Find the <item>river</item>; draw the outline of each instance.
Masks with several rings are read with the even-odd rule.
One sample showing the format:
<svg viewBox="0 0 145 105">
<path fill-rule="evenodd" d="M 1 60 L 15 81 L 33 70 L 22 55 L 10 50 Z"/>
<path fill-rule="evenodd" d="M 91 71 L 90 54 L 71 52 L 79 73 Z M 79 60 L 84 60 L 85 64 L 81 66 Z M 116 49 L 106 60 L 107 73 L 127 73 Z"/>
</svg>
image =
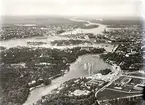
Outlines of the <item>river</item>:
<svg viewBox="0 0 145 105">
<path fill-rule="evenodd" d="M 86 22 L 85 26 L 86 25 L 90 25 L 94 24 L 95 25 L 100 25 L 96 28 L 88 29 L 83 29 L 79 28 L 75 29 L 72 31 L 65 32 L 59 35 L 53 36 L 37 37 L 28 38 L 14 39 L 0 41 L 0 45 L 7 48 L 15 47 L 20 46 L 35 47 L 40 47 L 55 48 L 65 48 L 70 46 L 53 46 L 49 43 L 52 41 L 57 40 L 63 40 L 72 39 L 70 38 L 62 36 L 64 35 L 68 35 L 73 33 L 73 34 L 82 32 L 85 33 L 92 33 L 96 35 L 99 34 L 101 34 L 107 26 L 102 24 L 94 23 L 84 20 L 72 19 L 69 20 L 80 22 Z M 27 42 L 45 42 L 48 44 L 35 45 L 35 46 L 27 44 Z M 80 46 L 82 46 L 81 44 Z M 72 47 L 71 45 L 70 47 Z"/>
<path fill-rule="evenodd" d="M 70 65 L 70 71 L 63 76 L 57 78 L 53 80 L 51 84 L 47 86 L 43 86 L 38 88 L 33 89 L 30 93 L 27 100 L 26 101 L 23 105 L 32 105 L 32 104 L 37 102 L 42 96 L 46 95 L 52 91 L 52 90 L 56 88 L 62 83 L 70 79 L 80 77 L 89 75 L 88 74 L 88 70 L 84 69 L 84 64 L 89 63 L 93 65 L 92 68 L 93 72 L 96 73 L 100 70 L 102 69 L 111 68 L 111 65 L 108 64 L 102 61 L 104 60 L 100 59 L 98 55 L 83 55 L 78 58 L 76 62 L 75 62 Z M 47 36 L 47 38 L 43 38 L 43 37 L 38 39 L 37 37 L 30 38 L 18 39 L 13 39 L 4 41 L 0 41 L 1 45 L 7 48 L 21 46 L 33 47 L 29 45 L 26 43 L 30 41 L 33 42 L 47 42 L 47 44 L 35 46 L 36 47 L 41 47 L 58 48 L 66 48 L 77 47 L 75 46 L 53 46 L 49 43 L 54 40 L 58 40 L 66 39 L 68 38 L 62 36 L 68 34 L 73 33 L 77 33 L 81 32 L 86 33 L 91 33 L 96 34 L 94 35 L 100 34 L 106 29 L 106 25 L 96 23 L 92 23 L 88 21 L 84 20 L 70 19 L 73 21 L 80 21 L 86 22 L 86 25 L 92 25 L 90 24 L 100 25 L 96 28 L 90 29 L 83 29 L 79 28 L 74 30 L 70 32 L 66 32 L 61 35 L 53 36 Z M 88 46 L 97 47 L 101 47 L 106 49 L 106 51 L 112 51 L 112 50 L 114 47 L 114 45 L 106 44 L 94 44 Z M 83 45 L 78 45 L 81 46 L 85 46 Z"/>
<path fill-rule="evenodd" d="M 76 62 L 72 63 L 70 66 L 70 71 L 63 76 L 57 78 L 53 80 L 52 79 L 52 83 L 50 85 L 37 88 L 36 88 L 30 92 L 30 94 L 27 100 L 23 105 L 32 105 L 32 104 L 37 102 L 37 101 L 42 98 L 41 97 L 48 94 L 54 89 L 60 86 L 60 84 L 61 84 L 66 81 L 70 79 L 80 77 L 87 76 L 89 71 L 84 68 L 84 64 L 88 63 L 93 64 L 92 71 L 93 69 L 94 74 L 98 72 L 99 70 L 109 68 L 110 68 L 111 70 L 112 66 L 106 63 L 101 59 L 100 59 L 98 55 L 83 55 L 78 58 Z M 74 33 L 78 33 L 81 32 L 86 33 L 101 34 L 104 30 L 106 27 L 106 26 L 101 24 L 93 23 L 90 22 L 85 20 L 82 20 L 70 19 L 74 21 L 87 22 L 88 25 L 92 24 L 96 24 L 100 26 L 98 28 L 88 29 L 80 29 L 80 28 L 73 30 L 75 31 L 67 32 L 63 33 L 62 36 L 66 34 Z M 112 51 L 113 47 L 114 47 L 113 45 L 105 44 L 95 44 L 91 46 L 96 47 L 101 47 L 105 48 L 108 51 Z"/>
<path fill-rule="evenodd" d="M 89 71 L 84 68 L 84 64 L 89 63 L 93 65 L 92 68 L 94 74 L 95 74 L 100 70 L 102 70 L 108 68 L 112 69 L 112 66 L 106 63 L 101 59 L 100 58 L 98 55 L 83 55 L 78 58 L 76 62 L 72 63 L 70 66 L 70 71 L 63 76 L 57 78 L 53 80 L 51 84 L 47 86 L 36 88 L 33 90 L 31 92 L 27 100 L 24 105 L 32 105 L 32 104 L 37 102 L 42 96 L 46 95 L 51 92 L 51 91 L 59 86 L 64 82 L 70 79 L 80 77 L 87 76 Z"/>
<path fill-rule="evenodd" d="M 71 34 L 84 33 L 93 33 L 94 35 L 101 34 L 102 34 L 102 33 L 107 27 L 107 25 L 96 23 L 95 23 L 85 20 L 71 19 L 69 20 L 80 22 L 86 22 L 85 26 L 86 24 L 86 26 L 93 25 L 99 25 L 99 27 L 90 29 L 85 29 L 79 28 L 75 29 L 72 31 L 67 32 L 63 33 L 62 34 L 62 35 Z"/>
</svg>

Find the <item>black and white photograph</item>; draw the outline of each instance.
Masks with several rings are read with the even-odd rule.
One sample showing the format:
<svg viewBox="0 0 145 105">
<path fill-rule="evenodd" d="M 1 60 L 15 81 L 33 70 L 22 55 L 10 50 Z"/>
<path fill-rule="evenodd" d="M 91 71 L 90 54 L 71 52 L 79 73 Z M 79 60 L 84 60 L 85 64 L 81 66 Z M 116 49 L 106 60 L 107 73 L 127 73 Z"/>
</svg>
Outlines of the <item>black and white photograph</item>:
<svg viewBox="0 0 145 105">
<path fill-rule="evenodd" d="M 145 84 L 145 37 L 145 0 L 0 0 L 0 105 L 145 105 L 145 102 L 143 96 Z"/>
</svg>

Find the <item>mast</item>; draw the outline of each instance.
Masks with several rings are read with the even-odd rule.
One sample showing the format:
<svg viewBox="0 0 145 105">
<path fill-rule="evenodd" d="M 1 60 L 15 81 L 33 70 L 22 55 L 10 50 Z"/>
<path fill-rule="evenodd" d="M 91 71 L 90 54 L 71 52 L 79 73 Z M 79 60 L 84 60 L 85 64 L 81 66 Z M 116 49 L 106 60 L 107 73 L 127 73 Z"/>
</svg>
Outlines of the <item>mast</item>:
<svg viewBox="0 0 145 105">
<path fill-rule="evenodd" d="M 93 63 L 91 63 L 91 73 L 93 76 Z"/>
<path fill-rule="evenodd" d="M 93 75 L 93 63 L 88 63 L 88 73 L 89 75 Z"/>
<path fill-rule="evenodd" d="M 88 74 L 91 75 L 91 65 L 92 64 L 88 63 Z"/>
</svg>

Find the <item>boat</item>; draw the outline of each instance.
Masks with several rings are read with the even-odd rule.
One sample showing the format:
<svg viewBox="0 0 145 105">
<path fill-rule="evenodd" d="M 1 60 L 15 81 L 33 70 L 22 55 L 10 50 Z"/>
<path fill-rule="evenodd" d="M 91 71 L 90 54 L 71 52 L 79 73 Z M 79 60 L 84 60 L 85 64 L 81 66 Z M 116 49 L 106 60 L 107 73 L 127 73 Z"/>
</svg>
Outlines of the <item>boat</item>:
<svg viewBox="0 0 145 105">
<path fill-rule="evenodd" d="M 36 37 L 36 39 L 47 39 L 47 37 Z"/>
</svg>

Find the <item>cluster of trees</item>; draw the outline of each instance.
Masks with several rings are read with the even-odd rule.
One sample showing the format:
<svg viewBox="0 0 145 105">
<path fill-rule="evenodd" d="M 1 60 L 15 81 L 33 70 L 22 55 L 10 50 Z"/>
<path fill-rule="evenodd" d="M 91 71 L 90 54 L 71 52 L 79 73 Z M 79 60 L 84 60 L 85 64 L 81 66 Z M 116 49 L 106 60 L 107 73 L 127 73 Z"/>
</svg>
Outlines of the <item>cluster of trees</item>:
<svg viewBox="0 0 145 105">
<path fill-rule="evenodd" d="M 53 45 L 61 46 L 68 45 L 72 45 L 85 44 L 83 43 L 93 44 L 89 41 L 81 40 L 76 40 L 71 39 L 67 40 L 56 40 L 50 43 Z"/>
<path fill-rule="evenodd" d="M 140 42 L 141 43 L 140 41 L 142 40 L 142 36 L 143 32 L 141 26 L 140 25 L 134 26 L 130 25 L 132 26 L 129 27 L 125 25 L 123 26 L 127 28 L 116 29 L 114 30 L 104 31 L 104 34 L 107 34 L 105 36 L 111 41 L 114 43 L 129 43 L 130 44 L 136 42 L 134 43 L 138 42 L 136 43 Z"/>
<path fill-rule="evenodd" d="M 60 91 L 59 94 L 65 95 L 69 95 L 70 93 L 68 92 L 73 92 L 77 89 L 81 90 L 85 90 L 92 91 L 92 89 L 88 89 L 85 85 L 85 83 L 89 81 L 91 79 L 88 79 L 84 77 L 85 78 L 78 78 L 72 79 L 63 83 L 62 87 L 63 86 L 64 87 L 60 90 L 58 91 Z M 80 95 L 79 97 L 81 97 Z M 95 87 L 94 88 L 95 90 Z"/>
<path fill-rule="evenodd" d="M 87 95 L 77 96 L 69 96 L 68 93 L 69 91 L 73 91 L 77 89 L 84 90 L 86 89 L 87 90 L 91 91 L 92 89 L 90 90 L 86 87 L 81 85 L 83 84 L 90 80 L 91 79 L 88 79 L 84 77 L 85 78 L 70 79 L 72 80 L 67 81 L 61 85 L 63 85 L 63 87 L 59 92 L 59 93 L 54 92 L 52 93 L 42 97 L 43 98 L 39 100 L 36 105 L 98 105 L 98 102 L 97 104 L 96 99 L 94 94 L 92 91 L 91 93 Z M 56 90 L 58 89 L 54 90 L 54 91 L 58 91 Z M 94 88 L 95 90 L 95 87 Z"/>
<path fill-rule="evenodd" d="M 3 105 L 11 105 L 15 105 L 24 103 L 27 98 L 29 91 L 30 86 L 27 84 L 33 81 L 36 81 L 36 85 L 41 85 L 42 81 L 39 80 L 44 80 L 43 83 L 44 83 L 44 81 L 50 78 L 56 77 L 58 74 L 63 75 L 62 69 L 63 70 L 69 69 L 69 67 L 70 63 L 74 62 L 78 57 L 79 56 L 84 54 L 88 54 L 92 53 L 92 54 L 105 52 L 104 51 L 104 49 L 94 48 L 92 47 L 88 48 L 84 48 L 78 47 L 71 49 L 66 49 L 62 50 L 58 49 L 42 48 L 36 48 L 20 47 L 16 47 L 14 48 L 10 48 L 2 51 L 1 54 L 1 64 L 0 75 L 0 79 L 2 94 L 2 100 L 0 104 Z M 15 67 L 11 65 L 13 64 L 18 64 L 20 63 L 24 63 L 26 67 Z M 42 62 L 48 63 L 50 65 L 41 65 Z M 50 83 L 45 83 L 48 84 Z"/>
<path fill-rule="evenodd" d="M 5 50 L 1 52 L 1 62 L 7 64 L 16 63 L 25 62 L 25 63 L 34 61 L 35 59 L 35 62 L 39 60 L 37 59 L 41 56 L 50 56 L 46 58 L 51 58 L 55 57 L 54 61 L 58 61 L 64 59 L 64 58 L 68 59 L 68 62 L 73 62 L 78 56 L 89 53 L 93 54 L 98 53 L 102 53 L 106 50 L 103 48 L 86 47 L 77 47 L 70 49 L 61 50 L 57 49 L 45 48 L 36 48 L 20 47 L 13 47 L 15 48 L 10 48 Z"/>
<path fill-rule="evenodd" d="M 28 79 L 29 75 L 24 75 L 24 77 L 22 78 L 20 78 L 21 74 L 20 75 L 20 71 L 23 71 L 23 69 L 15 69 L 9 66 L 10 67 L 6 66 L 1 66 L 0 69 L 1 67 L 0 72 L 0 84 L 2 93 L 1 97 L 2 95 L 2 100 L 0 102 L 1 105 L 9 105 L 9 103 L 11 103 L 10 105 L 14 105 L 15 102 L 15 105 L 17 105 L 18 103 L 18 105 L 23 103 L 27 98 L 29 93 L 29 89 L 27 87 L 27 82 L 28 82 L 30 78 L 29 77 Z"/>
<path fill-rule="evenodd" d="M 74 96 L 74 97 L 65 96 L 59 95 L 51 95 L 53 94 L 47 96 L 47 99 L 45 96 L 44 99 L 39 100 L 36 105 L 99 105 L 96 101 L 96 99 L 94 95 L 92 94 L 87 97 L 83 98 L 78 98 Z"/>
<path fill-rule="evenodd" d="M 106 75 L 110 73 L 111 71 L 112 73 L 111 69 L 104 69 L 106 70 L 101 70 L 97 73 L 101 73 L 102 75 Z"/>
<path fill-rule="evenodd" d="M 112 61 L 119 65 L 120 65 L 121 69 L 124 70 L 140 70 L 138 69 L 142 68 L 143 64 L 142 66 L 143 60 L 142 55 L 139 53 L 132 55 L 131 55 L 128 57 L 124 55 L 126 54 L 113 52 L 112 54 L 111 52 L 104 55 L 101 55 L 101 56 L 105 61 L 109 60 L 107 61 Z M 134 66 L 136 67 L 133 67 Z"/>
<path fill-rule="evenodd" d="M 22 38 L 31 37 L 38 36 L 42 36 L 45 32 L 41 30 L 41 27 L 36 27 L 26 26 L 28 27 L 24 26 L 8 26 L 6 27 L 2 27 L 2 33 L 0 37 L 1 40 L 6 40 L 14 38 Z"/>
</svg>

